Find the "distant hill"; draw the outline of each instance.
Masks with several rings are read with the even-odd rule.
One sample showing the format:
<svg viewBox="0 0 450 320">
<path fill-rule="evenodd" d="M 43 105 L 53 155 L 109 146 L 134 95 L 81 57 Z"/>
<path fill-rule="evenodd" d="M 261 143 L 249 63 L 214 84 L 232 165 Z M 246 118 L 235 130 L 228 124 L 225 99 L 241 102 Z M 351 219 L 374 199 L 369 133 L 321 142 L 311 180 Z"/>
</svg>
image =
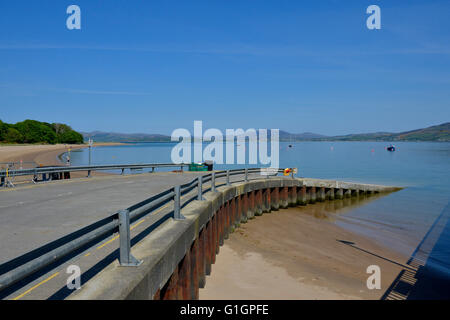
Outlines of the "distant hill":
<svg viewBox="0 0 450 320">
<path fill-rule="evenodd" d="M 400 133 L 396 135 L 396 140 L 419 141 L 450 141 L 450 122 L 439 125 L 433 126 L 423 129 L 414 130 Z"/>
<path fill-rule="evenodd" d="M 101 142 L 171 142 L 171 137 L 166 135 L 156 134 L 133 133 L 133 134 L 120 133 L 108 132 L 95 131 L 91 132 L 83 132 L 84 140 L 86 141 L 91 137 L 94 141 Z M 281 141 L 299 141 L 315 139 L 325 138 L 326 136 L 318 134 L 305 132 L 306 133 L 294 134 L 280 130 L 279 135 Z M 270 130 L 268 130 L 268 135 L 270 138 Z"/>
<path fill-rule="evenodd" d="M 291 133 L 284 131 L 280 130 L 279 135 L 280 140 L 283 141 L 300 141 L 318 139 L 324 139 L 328 138 L 327 136 L 319 134 L 307 132 L 301 133 Z"/>
<path fill-rule="evenodd" d="M 280 129 L 279 135 L 280 141 L 368 141 L 450 141 L 450 121 L 443 124 L 421 129 L 398 133 L 384 132 L 352 134 L 337 136 L 327 136 L 319 134 L 307 132 L 301 133 L 289 133 Z M 149 134 L 139 133 L 131 134 L 95 131 L 88 133 L 82 133 L 86 141 L 90 137 L 99 142 L 171 142 L 170 136 L 158 134 Z M 270 130 L 268 130 L 268 135 L 270 138 Z"/>
<path fill-rule="evenodd" d="M 158 134 L 132 133 L 134 134 L 118 133 L 110 132 L 92 131 L 94 132 L 82 132 L 83 136 L 86 142 L 90 138 L 97 142 L 170 142 L 170 136 Z"/>
<path fill-rule="evenodd" d="M 442 124 L 421 129 L 397 133 L 382 132 L 361 134 L 352 134 L 340 136 L 336 136 L 317 139 L 312 140 L 343 141 L 442 141 L 450 141 L 450 122 Z"/>
</svg>

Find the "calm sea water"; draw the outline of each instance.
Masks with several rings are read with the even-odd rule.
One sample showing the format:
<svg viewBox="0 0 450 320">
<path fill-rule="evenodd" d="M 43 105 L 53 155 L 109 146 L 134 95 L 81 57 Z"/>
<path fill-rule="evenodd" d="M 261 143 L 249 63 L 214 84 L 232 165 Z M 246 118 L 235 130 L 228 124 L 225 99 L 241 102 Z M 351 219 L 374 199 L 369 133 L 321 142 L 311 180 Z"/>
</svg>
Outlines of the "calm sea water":
<svg viewBox="0 0 450 320">
<path fill-rule="evenodd" d="M 450 209 L 446 208 L 450 198 L 450 143 L 414 143 L 400 142 L 396 143 L 397 150 L 393 152 L 386 151 L 387 142 L 303 142 L 299 143 L 280 143 L 280 167 L 298 167 L 300 176 L 399 186 L 406 188 L 347 211 L 335 221 L 342 226 L 370 237 L 406 255 L 410 256 L 421 243 L 419 250 L 429 266 L 446 275 L 450 275 Z M 92 164 L 139 163 L 150 163 L 171 162 L 171 151 L 175 143 L 140 143 L 117 146 L 96 147 L 92 151 Z M 88 164 L 88 149 L 71 152 L 72 165 Z M 223 169 L 243 166 L 215 165 L 215 169 Z"/>
</svg>

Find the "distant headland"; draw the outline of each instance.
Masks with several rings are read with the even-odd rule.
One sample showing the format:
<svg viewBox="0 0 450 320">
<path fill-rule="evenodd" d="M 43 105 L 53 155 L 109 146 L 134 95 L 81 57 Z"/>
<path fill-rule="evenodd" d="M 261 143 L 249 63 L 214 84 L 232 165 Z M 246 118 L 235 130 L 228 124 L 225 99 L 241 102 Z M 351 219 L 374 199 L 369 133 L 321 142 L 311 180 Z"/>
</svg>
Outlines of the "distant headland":
<svg viewBox="0 0 450 320">
<path fill-rule="evenodd" d="M 294 142 L 303 141 L 429 141 L 450 142 L 450 121 L 439 125 L 403 132 L 396 133 L 386 132 L 352 134 L 337 136 L 328 136 L 309 132 L 299 133 L 291 133 L 280 130 L 279 135 L 281 141 L 290 141 Z M 82 132 L 84 139 L 92 138 L 96 141 L 103 142 L 171 142 L 170 136 L 161 134 L 156 134 L 134 133 L 133 134 L 109 132 L 94 131 L 92 132 Z"/>
</svg>

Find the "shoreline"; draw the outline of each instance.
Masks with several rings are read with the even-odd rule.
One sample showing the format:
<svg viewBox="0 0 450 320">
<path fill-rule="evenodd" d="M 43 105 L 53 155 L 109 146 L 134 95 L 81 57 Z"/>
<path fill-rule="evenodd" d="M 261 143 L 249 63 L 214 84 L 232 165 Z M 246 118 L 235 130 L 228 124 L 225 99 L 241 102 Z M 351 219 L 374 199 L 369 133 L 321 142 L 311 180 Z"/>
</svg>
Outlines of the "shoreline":
<svg viewBox="0 0 450 320">
<path fill-rule="evenodd" d="M 58 165 L 63 165 L 64 163 L 60 161 L 59 156 L 67 151 L 69 147 L 73 150 L 86 148 L 90 147 L 86 144 L 78 144 L 74 145 L 68 144 L 56 144 L 54 145 L 0 145 L 0 162 L 3 162 L 0 167 L 5 167 L 5 162 L 13 162 L 18 163 L 23 162 L 23 168 L 39 166 Z M 123 145 L 123 143 L 94 143 L 93 147 L 108 146 Z"/>
<path fill-rule="evenodd" d="M 323 219 L 314 214 L 315 204 L 276 211 L 256 218 L 241 226 L 226 240 L 217 257 L 217 261 L 212 267 L 211 275 L 207 277 L 205 289 L 200 289 L 200 299 L 208 300 L 249 299 L 284 299 L 332 300 L 362 299 L 367 300 L 380 299 L 403 268 L 408 258 L 364 236 L 357 234 L 339 226 L 328 219 Z M 381 289 L 368 290 L 366 282 L 369 275 L 366 268 L 371 265 L 378 265 L 381 271 Z"/>
</svg>

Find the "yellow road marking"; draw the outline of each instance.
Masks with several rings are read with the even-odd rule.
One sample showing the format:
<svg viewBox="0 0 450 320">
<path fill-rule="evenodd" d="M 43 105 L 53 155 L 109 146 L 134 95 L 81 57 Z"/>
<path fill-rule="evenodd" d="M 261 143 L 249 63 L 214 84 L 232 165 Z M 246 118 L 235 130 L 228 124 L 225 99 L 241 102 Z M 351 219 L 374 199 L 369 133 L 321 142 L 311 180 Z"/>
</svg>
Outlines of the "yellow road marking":
<svg viewBox="0 0 450 320">
<path fill-rule="evenodd" d="M 43 284 L 54 278 L 59 275 L 60 272 L 56 272 L 51 276 L 37 284 L 23 293 L 12 299 L 14 300 L 18 300 Z M 108 244 L 119 238 L 119 234 L 111 239 L 100 246 L 97 247 L 97 249 L 101 249 L 102 248 Z M 131 225 L 130 230 L 132 230 L 142 223 L 147 219 L 145 217 L 138 222 L 132 226 Z M 151 214 L 153 215 L 161 211 L 170 205 L 168 203 Z M 88 253 L 83 256 L 87 257 L 91 254 L 89 251 Z M 28 186 L 31 187 L 35 187 L 33 186 Z M 180 197 L 183 198 L 185 197 Z"/>
<path fill-rule="evenodd" d="M 137 223 L 130 227 L 130 230 L 132 230 L 146 220 L 145 218 L 143 219 Z"/>
<path fill-rule="evenodd" d="M 58 272 L 56 272 L 56 273 L 44 280 L 37 284 L 20 295 L 14 298 L 13 300 L 17 300 L 21 298 L 35 289 L 41 285 L 45 283 L 55 277 L 60 273 Z"/>
<path fill-rule="evenodd" d="M 13 300 L 17 300 L 22 298 L 24 296 L 40 286 L 45 283 L 57 276 L 61 272 L 56 272 L 51 276 L 37 284 L 20 295 L 14 298 L 13 299 Z M 120 235 L 118 235 L 101 245 L 96 248 L 100 249 L 120 237 Z M 145 218 L 144 218 L 130 227 L 130 230 L 132 230 L 142 223 L 147 219 Z M 161 211 L 170 205 L 168 203 L 151 214 L 153 215 Z M 91 254 L 89 251 L 88 253 L 83 256 L 87 257 Z"/>
<path fill-rule="evenodd" d="M 108 244 L 112 242 L 120 237 L 120 235 L 117 235 L 101 245 L 97 247 L 97 251 L 99 249 L 101 249 L 107 245 Z M 140 224 L 146 220 L 146 218 L 144 218 L 137 223 L 130 227 L 130 230 L 132 230 Z M 165 205 L 154 212 L 153 211 L 152 215 L 157 213 L 166 208 L 169 204 L 167 204 Z"/>
<path fill-rule="evenodd" d="M 118 238 L 119 238 L 119 235 L 118 235 L 114 237 L 103 244 L 97 247 L 97 250 L 103 248 L 105 246 Z"/>
<path fill-rule="evenodd" d="M 13 300 L 17 300 L 21 298 L 41 285 L 45 283 L 55 277 L 60 273 L 58 272 L 56 272 L 56 273 L 31 288 L 20 295 L 14 298 Z M 111 239 L 107 242 L 96 248 L 99 249 L 100 249 L 109 243 L 113 241 L 119 237 L 120 236 L 117 236 Z M 130 228 L 131 230 L 133 229 L 145 221 L 145 218 L 135 224 Z M 84 255 L 86 257 L 90 255 L 91 254 L 90 252 Z"/>
<path fill-rule="evenodd" d="M 101 245 L 97 247 L 97 251 L 99 249 L 101 249 L 108 244 L 112 242 L 120 237 L 120 235 L 117 235 Z M 132 230 L 146 220 L 144 219 L 143 219 L 134 225 L 130 227 L 130 230 Z"/>
<path fill-rule="evenodd" d="M 108 244 L 112 242 L 120 237 L 120 235 L 118 235 L 114 237 L 101 245 L 97 247 L 97 251 L 99 249 L 101 249 Z M 137 223 L 130 227 L 130 230 L 132 230 L 146 220 L 144 219 L 146 218 L 143 219 Z"/>
</svg>

